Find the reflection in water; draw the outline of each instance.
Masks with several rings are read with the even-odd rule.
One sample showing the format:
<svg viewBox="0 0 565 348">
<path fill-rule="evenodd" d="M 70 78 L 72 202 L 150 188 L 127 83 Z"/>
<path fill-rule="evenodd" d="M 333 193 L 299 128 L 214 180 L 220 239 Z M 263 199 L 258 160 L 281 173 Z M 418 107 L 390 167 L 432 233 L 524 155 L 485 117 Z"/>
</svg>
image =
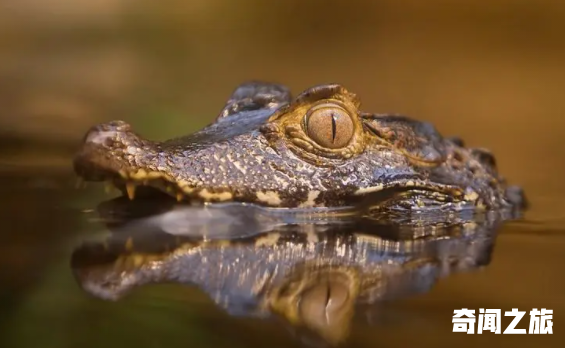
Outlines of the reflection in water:
<svg viewBox="0 0 565 348">
<path fill-rule="evenodd" d="M 104 299 L 117 300 L 133 288 L 148 283 L 172 282 L 196 286 L 202 289 L 220 306 L 233 316 L 279 317 L 303 339 L 315 339 L 332 344 L 339 343 L 347 337 L 354 315 L 367 311 L 377 302 L 428 291 L 438 279 L 453 272 L 469 270 L 489 264 L 496 228 L 503 219 L 497 213 L 466 219 L 460 216 L 421 217 L 408 223 L 402 221 L 383 223 L 367 215 L 342 214 L 329 220 L 320 218 L 320 212 L 306 211 L 286 217 L 277 210 L 236 205 L 200 207 L 151 205 L 141 202 L 124 204 L 123 200 L 118 199 L 102 205 L 100 211 L 113 233 L 107 240 L 86 242 L 75 250 L 72 256 L 71 265 L 77 280 L 86 292 Z"/>
</svg>

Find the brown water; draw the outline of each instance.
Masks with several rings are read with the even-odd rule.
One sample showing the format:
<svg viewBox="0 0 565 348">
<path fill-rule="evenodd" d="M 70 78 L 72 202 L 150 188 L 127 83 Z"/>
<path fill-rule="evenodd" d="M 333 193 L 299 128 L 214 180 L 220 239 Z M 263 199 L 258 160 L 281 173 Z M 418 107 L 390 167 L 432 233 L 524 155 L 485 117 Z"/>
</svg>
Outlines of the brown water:
<svg viewBox="0 0 565 348">
<path fill-rule="evenodd" d="M 532 206 L 522 220 L 505 224 L 499 231 L 490 264 L 482 270 L 450 275 L 425 293 L 389 302 L 378 307 L 378 321 L 358 320 L 346 345 L 356 347 L 421 345 L 438 347 L 486 345 L 527 347 L 532 345 L 563 346 L 561 324 L 565 307 L 565 215 L 564 192 L 565 153 L 562 142 L 565 126 L 565 65 L 565 6 L 559 1 L 460 1 L 432 1 L 423 6 L 418 1 L 341 3 L 321 8 L 318 1 L 266 6 L 256 2 L 174 2 L 160 6 L 107 0 L 95 6 L 76 7 L 73 2 L 59 1 L 48 10 L 35 1 L 20 2 L 0 13 L 1 44 L 0 63 L 1 197 L 0 217 L 3 222 L 0 261 L 2 347 L 89 347 L 108 346 L 135 347 L 298 346 L 297 340 L 277 321 L 230 317 L 201 292 L 173 285 L 144 287 L 119 303 L 107 302 L 90 297 L 77 286 L 68 263 L 75 244 L 98 228 L 86 212 L 105 197 L 95 189 L 77 190 L 68 164 L 75 145 L 90 125 L 112 119 L 125 119 L 146 136 L 163 138 L 194 130 L 211 121 L 236 83 L 249 79 L 279 80 L 297 91 L 318 83 L 338 81 L 359 95 L 366 111 L 399 112 L 433 122 L 445 135 L 458 134 L 472 146 L 485 146 L 496 154 L 500 171 L 512 182 L 524 187 Z M 471 335 L 451 333 L 454 308 L 530 309 L 546 307 L 554 310 L 554 335 Z M 517 328 L 528 328 L 526 317 Z M 503 328 L 511 320 L 503 317 Z"/>
<path fill-rule="evenodd" d="M 94 198 L 84 199 L 85 190 L 75 190 L 67 177 L 49 177 L 39 180 L 20 172 L 12 176 L 4 176 L 2 180 L 14 183 L 10 189 L 3 189 L 2 195 L 9 203 L 1 213 L 10 235 L 2 245 L 2 298 L 4 339 L 8 347 L 63 346 L 95 347 L 100 346 L 203 346 L 301 346 L 300 342 L 280 320 L 230 315 L 218 307 L 202 292 L 193 288 L 175 284 L 144 286 L 134 290 L 117 303 L 97 299 L 80 289 L 71 271 L 70 256 L 82 240 L 88 240 L 104 227 L 91 211 L 104 196 L 90 190 Z M 473 345 L 478 344 L 516 345 L 537 344 L 541 341 L 550 346 L 559 346 L 563 336 L 558 328 L 564 307 L 562 268 L 564 258 L 565 234 L 558 221 L 547 223 L 528 219 L 506 224 L 497 234 L 490 263 L 484 268 L 450 275 L 420 294 L 410 294 L 381 303 L 354 319 L 346 347 L 399 346 L 416 343 L 425 346 Z M 549 308 L 554 310 L 554 335 L 542 337 L 531 335 L 469 335 L 452 332 L 451 316 L 455 308 L 481 308 L 530 310 L 534 308 Z M 529 320 L 526 316 L 517 327 L 528 329 Z M 509 324 L 510 318 L 502 317 L 502 328 Z"/>
</svg>

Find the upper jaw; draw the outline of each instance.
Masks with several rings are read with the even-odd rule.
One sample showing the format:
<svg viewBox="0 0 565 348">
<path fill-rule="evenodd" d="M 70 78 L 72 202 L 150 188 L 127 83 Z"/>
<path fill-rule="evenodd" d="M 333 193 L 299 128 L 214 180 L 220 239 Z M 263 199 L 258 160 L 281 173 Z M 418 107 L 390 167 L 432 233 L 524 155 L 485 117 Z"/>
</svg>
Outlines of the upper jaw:
<svg viewBox="0 0 565 348">
<path fill-rule="evenodd" d="M 149 187 L 175 198 L 179 201 L 201 202 L 226 202 L 233 201 L 255 203 L 268 206 L 286 206 L 279 197 L 277 179 L 284 175 L 274 169 L 268 163 L 280 163 L 286 165 L 288 161 L 280 161 L 280 153 L 270 148 L 266 138 L 257 135 L 254 129 L 224 138 L 214 138 L 213 142 L 206 136 L 207 128 L 179 142 L 173 141 L 162 143 L 154 142 L 144 139 L 131 131 L 131 127 L 121 120 L 95 126 L 86 134 L 81 148 L 75 158 L 74 163 L 75 172 L 83 179 L 89 181 L 107 181 L 132 199 L 139 193 L 149 191 L 144 189 Z"/>
<path fill-rule="evenodd" d="M 76 172 L 81 179 L 88 181 L 105 181 L 108 186 L 112 186 L 120 190 L 132 200 L 137 196 L 143 196 L 149 194 L 161 193 L 175 198 L 178 202 L 185 201 L 189 201 L 194 203 L 215 202 L 227 202 L 233 200 L 233 195 L 229 192 L 213 192 L 213 190 L 206 188 L 195 188 L 185 181 L 177 180 L 167 173 L 158 171 L 152 171 L 141 168 L 135 168 L 112 160 L 108 160 L 103 157 L 90 157 L 82 155 L 76 157 L 74 165 Z"/>
<path fill-rule="evenodd" d="M 147 170 L 144 161 L 157 155 L 157 148 L 159 144 L 142 138 L 131 130 L 131 126 L 123 121 L 111 121 L 91 128 L 84 137 L 82 145 L 73 162 L 75 172 L 82 179 L 88 181 L 105 181 L 123 192 L 132 199 L 135 197 L 138 187 L 151 188 L 174 197 L 179 201 L 198 197 L 191 197 L 194 190 L 187 185 L 185 185 L 163 171 L 155 170 Z M 219 197 L 226 200 L 228 196 L 224 195 Z M 143 189 L 144 193 L 149 191 Z"/>
<path fill-rule="evenodd" d="M 239 192 L 238 197 L 234 197 L 234 192 L 231 185 L 214 185 L 212 180 L 200 177 L 210 164 L 201 160 L 210 158 L 214 153 L 214 148 L 207 149 L 201 153 L 196 153 L 192 156 L 184 155 L 187 150 L 180 150 L 180 158 L 174 158 L 175 151 L 163 151 L 164 144 L 147 140 L 132 132 L 130 125 L 122 121 L 114 121 L 93 127 L 86 133 L 81 147 L 74 159 L 74 170 L 79 177 L 86 181 L 105 181 L 120 190 L 131 199 L 142 194 L 160 192 L 170 196 L 179 201 L 189 201 L 194 203 L 242 201 L 253 201 L 252 196 L 247 192 Z"/>
</svg>

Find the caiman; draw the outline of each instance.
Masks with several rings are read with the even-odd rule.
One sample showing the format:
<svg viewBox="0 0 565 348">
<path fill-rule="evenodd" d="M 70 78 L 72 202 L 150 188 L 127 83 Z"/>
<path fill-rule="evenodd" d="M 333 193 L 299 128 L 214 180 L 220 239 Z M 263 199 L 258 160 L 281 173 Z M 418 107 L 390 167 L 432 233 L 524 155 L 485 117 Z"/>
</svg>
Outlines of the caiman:
<svg viewBox="0 0 565 348">
<path fill-rule="evenodd" d="M 88 181 L 109 181 L 132 199 L 138 186 L 156 189 L 179 200 L 197 204 L 203 202 L 246 202 L 264 206 L 288 208 L 308 207 L 340 207 L 369 201 L 383 209 L 419 210 L 426 209 L 459 210 L 469 208 L 480 210 L 524 208 L 526 204 L 522 189 L 510 185 L 497 171 L 495 157 L 486 149 L 465 147 L 463 141 L 456 137 L 444 137 L 430 124 L 399 115 L 362 112 L 358 97 L 338 84 L 319 85 L 306 90 L 294 98 L 285 86 L 261 82 L 249 82 L 238 87 L 213 123 L 193 134 L 165 141 L 151 141 L 136 134 L 127 122 L 117 121 L 97 125 L 88 131 L 74 162 L 74 167 L 79 176 Z"/>
</svg>

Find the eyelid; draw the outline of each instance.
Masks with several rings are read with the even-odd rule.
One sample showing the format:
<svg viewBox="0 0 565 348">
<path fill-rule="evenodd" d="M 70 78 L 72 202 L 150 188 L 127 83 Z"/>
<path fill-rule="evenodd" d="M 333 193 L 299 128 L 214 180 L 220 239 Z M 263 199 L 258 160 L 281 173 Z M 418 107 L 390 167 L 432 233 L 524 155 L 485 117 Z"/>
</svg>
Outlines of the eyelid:
<svg viewBox="0 0 565 348">
<path fill-rule="evenodd" d="M 345 113 L 349 114 L 349 113 L 345 107 L 340 103 L 336 101 L 326 101 L 317 104 L 313 106 L 308 110 L 307 115 L 308 115 L 320 109 L 329 108 L 337 108 L 343 110 Z"/>
</svg>

